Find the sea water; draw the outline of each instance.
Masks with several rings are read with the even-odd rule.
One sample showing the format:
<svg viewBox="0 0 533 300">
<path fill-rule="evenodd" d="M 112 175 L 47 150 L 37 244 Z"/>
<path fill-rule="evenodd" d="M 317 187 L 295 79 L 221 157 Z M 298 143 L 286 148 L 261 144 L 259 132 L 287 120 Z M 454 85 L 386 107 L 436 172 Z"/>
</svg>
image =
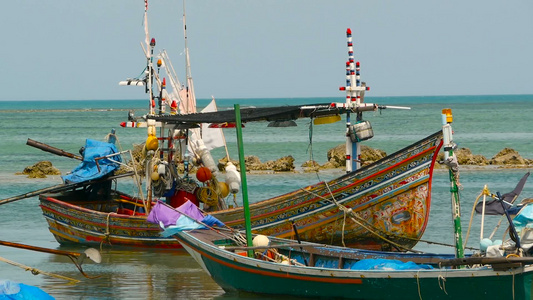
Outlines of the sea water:
<svg viewBox="0 0 533 300">
<path fill-rule="evenodd" d="M 103 247 L 101 264 L 86 264 L 83 269 L 91 276 L 100 276 L 93 279 L 84 278 L 66 257 L 0 246 L 0 279 L 8 279 L 39 287 L 58 299 L 202 299 L 244 297 L 225 294 L 196 263 L 183 251 L 134 250 Z M 61 178 L 56 176 L 40 179 L 31 179 L 15 174 L 39 161 L 48 160 L 64 174 L 74 168 L 79 162 L 70 158 L 57 156 L 26 145 L 28 138 L 77 154 L 87 138 L 102 140 L 112 129 L 116 130 L 121 148 L 126 150 L 146 139 L 146 128 L 123 128 L 118 125 L 126 120 L 131 109 L 137 117 L 146 114 L 148 103 L 143 100 L 93 101 L 0 101 L 0 200 L 61 183 Z M 372 123 L 375 137 L 364 144 L 391 153 L 441 129 L 441 109 L 451 107 L 453 115 L 454 140 L 460 148 L 469 148 L 475 154 L 480 154 L 490 159 L 505 147 L 517 150 L 522 157 L 533 159 L 533 95 L 487 96 L 367 97 L 366 101 L 381 105 L 406 106 L 411 110 L 384 109 L 365 113 L 364 118 Z M 345 120 L 331 124 L 315 126 L 303 119 L 297 121 L 297 127 L 277 128 L 267 127 L 267 122 L 247 123 L 243 129 L 245 155 L 257 155 L 262 162 L 290 155 L 295 158 L 296 173 L 248 174 L 250 202 L 254 202 L 341 175 L 343 170 L 332 170 L 315 173 L 304 173 L 300 165 L 311 158 L 321 164 L 327 162 L 327 150 L 345 142 Z M 82 252 L 84 247 L 60 247 L 48 230 L 36 196 L 0 206 L 0 240 L 71 251 Z M 474 202 L 484 185 L 488 185 L 491 192 L 509 193 L 528 169 L 486 168 L 481 169 L 461 167 L 459 180 L 464 240 L 469 228 L 468 222 Z M 437 169 L 434 174 L 430 218 L 422 240 L 452 245 L 454 241 L 450 207 L 451 197 L 447 170 Z M 217 103 L 219 110 L 231 108 L 237 102 L 241 107 L 289 105 L 342 102 L 342 98 L 230 99 L 218 99 Z M 71 285 L 62 280 L 35 274 L 7 263 L 6 259 L 37 269 L 81 280 L 78 284 Z M 478 247 L 480 239 L 480 217 L 475 216 L 468 241 L 468 247 Z M 230 157 L 238 160 L 235 129 L 224 129 Z M 454 253 L 451 247 L 422 242 L 417 245 L 418 250 Z M 484 237 L 488 236 L 499 219 L 491 216 L 486 222 Z M 533 197 L 533 184 L 530 179 L 519 198 Z M 215 159 L 225 157 L 226 150 L 220 147 L 212 152 Z M 499 231 L 493 239 L 507 239 L 505 232 Z M 211 100 L 198 100 L 199 110 Z M 130 184 L 124 179 L 120 183 Z"/>
</svg>

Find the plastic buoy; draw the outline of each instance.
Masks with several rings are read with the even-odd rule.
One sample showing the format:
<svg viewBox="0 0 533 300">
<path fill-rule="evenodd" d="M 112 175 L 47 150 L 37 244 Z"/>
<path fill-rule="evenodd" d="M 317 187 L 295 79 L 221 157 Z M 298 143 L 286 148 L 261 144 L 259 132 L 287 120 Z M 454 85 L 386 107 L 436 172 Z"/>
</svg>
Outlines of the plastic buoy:
<svg viewBox="0 0 533 300">
<path fill-rule="evenodd" d="M 229 187 L 227 183 L 225 182 L 220 182 L 218 183 L 220 194 L 220 196 L 223 198 L 227 197 L 229 193 Z"/>
<path fill-rule="evenodd" d="M 146 140 L 146 142 L 145 146 L 147 150 L 153 150 L 153 151 L 157 150 L 157 149 L 159 145 L 157 137 L 153 135 L 149 135 Z"/>
<path fill-rule="evenodd" d="M 263 247 L 267 248 L 270 242 L 270 241 L 267 236 L 263 235 L 258 235 L 253 238 L 253 246 L 256 247 Z"/>
<path fill-rule="evenodd" d="M 211 179 L 212 178 L 212 174 L 208 167 L 200 167 L 197 172 L 196 175 L 197 179 L 201 182 L 205 182 Z"/>
<path fill-rule="evenodd" d="M 230 162 L 228 162 L 226 166 L 226 183 L 227 183 L 231 193 L 234 194 L 238 193 L 240 189 L 241 180 L 239 172 L 237 171 L 235 166 Z"/>
</svg>

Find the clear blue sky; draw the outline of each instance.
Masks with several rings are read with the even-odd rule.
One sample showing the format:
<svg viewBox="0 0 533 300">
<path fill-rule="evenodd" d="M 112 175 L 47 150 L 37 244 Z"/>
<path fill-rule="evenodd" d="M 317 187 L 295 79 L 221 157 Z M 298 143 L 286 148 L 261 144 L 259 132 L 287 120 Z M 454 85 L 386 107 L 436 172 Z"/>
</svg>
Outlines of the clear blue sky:
<svg viewBox="0 0 533 300">
<path fill-rule="evenodd" d="M 347 55 L 345 31 L 349 26 L 353 31 L 356 60 L 361 62 L 362 78 L 371 88 L 370 96 L 533 94 L 533 0 L 496 1 L 492 0 L 449 1 L 415 0 L 411 1 L 269 0 L 188 0 L 187 5 L 187 22 L 193 76 L 197 98 L 226 98 L 343 96 L 338 87 L 344 84 Z M 118 81 L 139 75 L 146 63 L 139 43 L 144 40 L 143 20 L 144 0 L 99 0 L 83 1 L 61 0 L 18 0 L 3 2 L 0 24 L 3 29 L 3 41 L 0 50 L 0 100 L 145 99 L 142 88 L 118 86 Z M 149 5 L 149 23 L 151 35 L 157 39 L 157 49 L 166 49 L 182 79 L 184 75 L 182 4 L 180 0 L 150 0 Z"/>
</svg>

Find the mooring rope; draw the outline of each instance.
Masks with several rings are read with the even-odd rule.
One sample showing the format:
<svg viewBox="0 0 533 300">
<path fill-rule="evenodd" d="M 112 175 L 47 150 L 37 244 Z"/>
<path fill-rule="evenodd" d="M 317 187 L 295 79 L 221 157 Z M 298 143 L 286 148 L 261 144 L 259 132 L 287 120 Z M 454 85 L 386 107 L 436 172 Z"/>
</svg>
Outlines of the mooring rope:
<svg viewBox="0 0 533 300">
<path fill-rule="evenodd" d="M 343 218 L 342 231 L 341 240 L 344 247 L 346 247 L 344 239 L 344 235 L 345 231 L 346 219 L 347 213 L 344 209 L 343 211 Z"/>
<path fill-rule="evenodd" d="M 351 212 L 351 218 L 355 223 L 364 228 L 379 238 L 384 240 L 392 245 L 399 247 L 405 250 L 416 252 L 423 252 L 421 251 L 417 251 L 403 247 L 389 240 L 377 232 L 375 231 L 381 231 L 380 229 L 369 223 L 364 219 L 359 216 L 353 212 L 351 208 L 347 208 L 335 200 L 329 187 L 325 182 L 326 187 L 328 188 L 329 192 L 332 196 L 333 202 L 332 200 L 307 190 L 300 188 L 300 189 L 313 195 L 324 200 L 332 202 L 337 205 L 340 209 L 349 213 Z M 409 240 L 442 246 L 451 247 L 456 247 L 453 245 L 439 242 L 431 241 L 399 235 L 395 234 L 396 237 L 403 239 Z M 465 249 L 474 250 L 478 249 L 471 247 L 465 247 Z M 361 223 L 354 219 L 355 218 L 360 219 Z M 362 224 L 361 222 L 366 223 L 366 225 Z"/>
<path fill-rule="evenodd" d="M 413 250 L 402 246 L 390 240 L 378 233 L 368 226 L 373 226 L 371 225 L 367 226 L 356 219 L 356 218 L 360 219 L 366 223 L 366 221 L 353 212 L 353 210 L 337 202 L 332 193 L 327 183 L 325 183 L 331 196 L 331 200 L 315 193 L 301 188 L 302 190 L 307 192 L 317 197 L 327 201 L 331 201 L 342 211 L 346 214 L 350 214 L 350 219 L 358 225 L 362 227 L 379 238 L 385 241 L 398 248 L 417 253 L 422 253 L 422 251 Z M 343 234 L 344 232 L 344 223 L 343 225 Z M 344 239 L 343 241 L 342 240 L 344 246 Z"/>
<path fill-rule="evenodd" d="M 474 202 L 473 207 L 471 213 L 470 219 L 467 232 L 463 246 L 466 246 L 467 243 L 469 238 L 470 233 L 474 215 L 476 206 L 479 201 L 479 200 L 485 193 L 485 188 L 477 197 Z"/>
<path fill-rule="evenodd" d="M 421 300 L 423 299 L 421 293 L 421 288 L 419 275 L 420 271 L 419 269 L 417 272 L 416 278 L 417 282 L 417 286 L 419 298 Z"/>
<path fill-rule="evenodd" d="M 40 270 L 36 268 L 30 267 L 10 260 L 0 257 L 0 261 L 6 262 L 7 263 L 21 268 L 32 273 L 32 275 L 37 275 L 41 274 L 57 278 L 68 281 L 71 283 L 77 283 L 81 281 L 79 280 L 60 275 Z"/>
<path fill-rule="evenodd" d="M 106 221 L 106 232 L 104 233 L 104 237 L 101 242 L 100 245 L 100 251 L 102 251 L 102 247 L 104 242 L 107 242 L 110 246 L 111 244 L 111 243 L 109 239 L 110 235 L 109 227 L 109 223 L 110 215 L 114 212 L 111 212 L 107 214 Z"/>
</svg>

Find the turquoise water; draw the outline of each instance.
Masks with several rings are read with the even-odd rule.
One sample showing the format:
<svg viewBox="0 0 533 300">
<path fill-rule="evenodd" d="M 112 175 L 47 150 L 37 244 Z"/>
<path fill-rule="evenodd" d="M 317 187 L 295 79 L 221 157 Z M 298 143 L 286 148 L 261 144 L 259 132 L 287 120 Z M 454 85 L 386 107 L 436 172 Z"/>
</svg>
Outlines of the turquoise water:
<svg viewBox="0 0 533 300">
<path fill-rule="evenodd" d="M 145 100 L 95 101 L 48 101 L 0 102 L 0 200 L 9 197 L 60 183 L 58 175 L 43 179 L 30 179 L 13 174 L 40 160 L 49 160 L 65 174 L 77 165 L 77 161 L 48 153 L 26 145 L 28 137 L 75 154 L 87 138 L 102 139 L 112 128 L 116 129 L 122 149 L 130 149 L 133 143 L 142 143 L 146 136 L 146 129 L 120 128 L 119 123 L 127 120 L 127 113 L 132 108 L 138 116 L 147 112 Z M 58 299 L 190 299 L 231 299 L 184 253 L 157 251 L 132 251 L 120 249 L 103 249 L 104 261 L 101 265 L 87 264 L 84 269 L 91 275 L 102 276 L 97 279 L 84 279 L 67 258 L 0 246 L 0 256 L 32 267 L 82 280 L 77 285 L 67 285 L 60 280 L 32 274 L 0 261 L 0 279 L 9 279 L 41 287 Z M 390 153 L 441 129 L 441 109 L 452 108 L 454 117 L 453 127 L 457 144 L 490 158 L 507 146 L 514 149 L 526 158 L 533 159 L 533 95 L 501 96 L 377 97 L 367 97 L 366 101 L 384 105 L 409 106 L 412 110 L 397 110 L 389 109 L 365 114 L 365 119 L 372 123 L 375 137 L 364 143 Z M 243 130 L 246 155 L 257 155 L 262 162 L 288 155 L 295 157 L 297 168 L 311 157 L 320 163 L 326 162 L 326 151 L 344 142 L 345 122 L 312 127 L 312 143 L 310 148 L 309 121 L 299 119 L 297 127 L 283 128 L 268 128 L 265 123 L 249 123 Z M 37 198 L 30 198 L 0 206 L 1 240 L 23 243 L 44 247 L 79 251 L 83 248 L 60 248 L 49 231 L 39 208 Z M 496 169 L 474 170 L 463 168 L 460 176 L 463 223 L 463 235 L 466 233 L 473 202 L 486 183 L 492 191 L 510 192 L 527 169 Z M 260 175 L 256 174 L 248 176 L 250 198 L 252 202 L 296 189 L 341 174 L 340 169 L 317 174 L 297 173 Z M 449 183 L 446 171 L 436 169 L 433 183 L 431 216 L 423 239 L 453 244 L 451 221 Z M 219 109 L 231 108 L 235 102 L 243 106 L 260 106 L 342 102 L 343 97 L 335 98 L 245 99 L 218 99 Z M 231 157 L 237 159 L 234 130 L 224 129 Z M 477 218 L 469 240 L 469 246 L 478 246 L 480 227 Z M 421 243 L 416 248 L 429 251 L 452 252 L 450 248 Z M 533 183 L 531 178 L 520 198 L 533 196 Z M 212 153 L 216 160 L 225 155 L 224 149 L 217 149 Z M 488 220 L 485 231 L 490 232 L 497 220 Z M 210 100 L 199 100 L 199 107 L 206 106 Z M 501 239 L 504 233 L 497 233 Z"/>
</svg>

